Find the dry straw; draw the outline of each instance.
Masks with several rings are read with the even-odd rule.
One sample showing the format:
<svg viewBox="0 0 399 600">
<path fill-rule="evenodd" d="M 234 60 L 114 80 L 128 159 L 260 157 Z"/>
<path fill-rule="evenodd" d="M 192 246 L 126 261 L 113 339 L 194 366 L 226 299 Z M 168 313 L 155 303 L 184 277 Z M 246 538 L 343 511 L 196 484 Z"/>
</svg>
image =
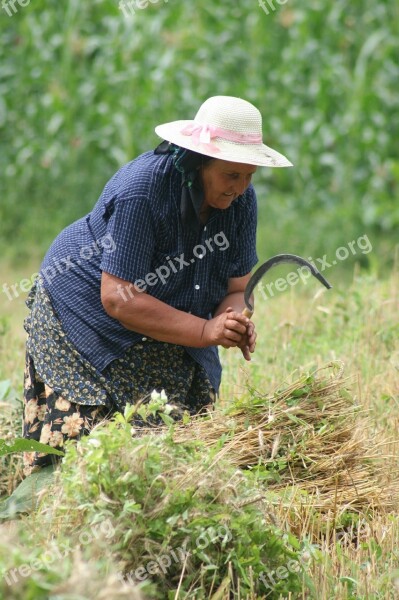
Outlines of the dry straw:
<svg viewBox="0 0 399 600">
<path fill-rule="evenodd" d="M 248 398 L 235 402 L 229 408 L 215 410 L 205 417 L 197 416 L 187 424 L 176 426 L 173 439 L 179 443 L 199 439 L 208 447 L 218 447 L 224 441 L 214 460 L 225 458 L 238 467 L 253 468 L 259 465 L 264 474 L 267 469 L 272 477 L 266 482 L 267 492 L 279 492 L 278 498 L 284 497 L 288 505 L 295 498 L 296 509 L 299 499 L 304 508 L 311 506 L 322 512 L 337 515 L 346 510 L 363 510 L 369 507 L 375 510 L 388 511 L 396 508 L 399 495 L 399 485 L 390 479 L 391 457 L 385 453 L 393 442 L 381 439 L 381 434 L 374 431 L 370 415 L 356 403 L 347 389 L 348 379 L 343 379 L 343 365 L 335 361 L 310 375 L 304 375 L 286 387 L 270 395 L 264 395 L 252 390 Z"/>
</svg>

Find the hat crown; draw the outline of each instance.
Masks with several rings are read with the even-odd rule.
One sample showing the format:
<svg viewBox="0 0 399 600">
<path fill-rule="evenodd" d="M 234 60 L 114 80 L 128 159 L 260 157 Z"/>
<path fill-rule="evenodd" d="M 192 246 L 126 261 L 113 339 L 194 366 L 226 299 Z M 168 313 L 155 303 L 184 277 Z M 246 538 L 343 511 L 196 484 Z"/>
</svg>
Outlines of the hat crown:
<svg viewBox="0 0 399 600">
<path fill-rule="evenodd" d="M 194 119 L 195 122 L 205 125 L 210 125 L 234 132 L 246 134 L 257 134 L 262 136 L 262 119 L 261 114 L 257 108 L 250 103 L 242 99 L 228 96 L 215 96 L 206 100 L 199 109 Z"/>
</svg>

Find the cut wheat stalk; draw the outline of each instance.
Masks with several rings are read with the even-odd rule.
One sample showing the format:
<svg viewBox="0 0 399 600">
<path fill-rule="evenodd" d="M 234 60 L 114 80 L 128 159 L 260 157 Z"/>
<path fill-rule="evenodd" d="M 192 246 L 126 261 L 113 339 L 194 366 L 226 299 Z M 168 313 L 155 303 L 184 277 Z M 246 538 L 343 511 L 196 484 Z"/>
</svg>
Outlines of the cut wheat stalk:
<svg viewBox="0 0 399 600">
<path fill-rule="evenodd" d="M 391 482 L 389 464 L 385 459 L 382 449 L 394 441 L 377 439 L 368 413 L 356 403 L 347 389 L 348 379 L 343 379 L 343 366 L 332 363 L 310 375 L 304 375 L 283 389 L 277 390 L 272 395 L 265 395 L 253 390 L 248 398 L 241 399 L 222 409 L 215 409 L 206 416 L 197 416 L 184 425 L 176 425 L 172 436 L 177 444 L 197 440 L 207 447 L 220 447 L 215 456 L 214 464 L 221 458 L 227 458 L 233 465 L 245 469 L 262 469 L 270 472 L 271 477 L 267 482 L 267 490 L 277 492 L 297 489 L 302 491 L 301 501 L 310 503 L 315 509 L 324 512 L 341 509 L 361 510 L 368 506 L 381 510 L 392 510 L 397 506 L 399 495 L 399 486 Z"/>
</svg>

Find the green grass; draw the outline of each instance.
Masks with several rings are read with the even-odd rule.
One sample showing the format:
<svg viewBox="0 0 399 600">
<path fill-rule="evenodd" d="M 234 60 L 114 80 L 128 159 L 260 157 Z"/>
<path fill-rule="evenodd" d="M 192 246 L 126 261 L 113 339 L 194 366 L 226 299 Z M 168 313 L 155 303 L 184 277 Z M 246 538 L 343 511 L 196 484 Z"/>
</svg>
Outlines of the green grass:
<svg viewBox="0 0 399 600">
<path fill-rule="evenodd" d="M 254 318 L 258 333 L 258 346 L 251 363 L 245 363 L 236 350 L 222 351 L 224 374 L 220 400 L 225 406 L 247 394 L 249 386 L 266 395 L 298 375 L 335 360 L 343 360 L 346 375 L 351 378 L 351 391 L 358 403 L 369 412 L 372 431 L 381 441 L 391 440 L 391 444 L 380 449 L 385 459 L 380 468 L 388 470 L 391 483 L 399 483 L 398 439 L 399 367 L 398 318 L 399 283 L 396 270 L 384 280 L 358 270 L 349 283 L 324 292 L 314 280 L 264 301 L 258 291 Z M 3 597 L 12 599 L 71 598 L 56 594 L 81 594 L 81 598 L 90 598 L 99 593 L 100 588 L 107 589 L 108 598 L 123 598 L 120 585 L 111 578 L 121 567 L 121 551 L 129 571 L 141 564 L 139 557 L 159 530 L 158 543 L 163 547 L 180 544 L 179 529 L 164 529 L 165 514 L 156 515 L 151 505 L 146 506 L 150 514 L 139 524 L 133 503 L 140 493 L 133 478 L 128 484 L 128 472 L 136 472 L 132 456 L 128 458 L 126 439 L 115 430 L 111 437 L 104 431 L 102 453 L 89 443 L 68 456 L 62 481 L 48 502 L 51 512 L 42 507 L 40 519 L 49 518 L 49 531 L 39 532 L 43 528 L 32 517 L 12 526 L 1 525 L 6 541 L 13 550 L 2 558 L 1 567 L 6 570 L 38 558 L 57 543 L 63 546 L 66 533 L 74 549 L 61 566 L 49 565 L 17 585 L 9 586 L 3 583 Z M 269 511 L 287 536 L 290 530 L 292 538 L 307 565 L 306 571 L 315 589 L 311 592 L 310 583 L 304 584 L 304 593 L 292 592 L 291 598 L 358 600 L 396 599 L 398 592 L 399 556 L 398 552 L 399 532 L 397 512 L 385 514 L 370 507 L 359 513 L 346 511 L 337 523 L 333 514 L 321 516 L 304 507 L 299 489 L 288 502 L 281 497 L 269 497 Z M 1 378 L 10 378 L 19 396 L 22 392 L 23 335 L 22 328 L 23 303 L 21 297 L 6 305 L 8 329 L 1 337 Z M 201 464 L 195 453 L 173 455 L 174 451 L 148 446 L 146 467 L 157 469 L 157 476 L 145 470 L 140 477 L 158 477 L 164 482 L 173 477 L 180 460 L 186 466 L 182 474 Z M 205 529 L 215 523 L 216 513 L 207 509 L 206 495 L 188 508 L 188 496 L 178 494 L 169 506 L 183 530 L 191 527 L 189 519 L 184 526 L 184 516 L 195 510 Z M 110 517 L 114 520 L 118 514 L 120 532 L 114 545 L 101 538 L 89 547 L 79 541 L 79 534 Z M 204 489 L 219 494 L 232 476 L 226 463 Z M 238 540 L 248 528 L 246 518 L 257 519 L 256 512 L 250 517 L 244 511 L 234 524 L 234 540 Z M 253 539 L 246 542 L 248 554 L 255 561 L 255 548 L 264 543 Z M 254 494 L 254 480 L 248 479 L 237 495 Z M 241 597 L 257 598 L 243 578 Z M 188 588 L 192 571 L 183 572 L 182 590 Z M 245 564 L 245 552 L 234 545 L 238 563 Z M 150 586 L 147 590 L 148 597 L 158 597 L 159 588 Z M 210 589 L 205 574 L 202 582 L 195 582 L 199 589 Z M 135 489 L 135 499 L 129 493 L 129 489 Z M 277 563 L 283 567 L 288 558 Z M 255 532 L 259 525 L 250 525 Z M 113 510 L 115 501 L 120 508 Z M 203 596 L 181 595 L 190 598 Z M 17 281 L 19 273 L 12 273 Z"/>
</svg>

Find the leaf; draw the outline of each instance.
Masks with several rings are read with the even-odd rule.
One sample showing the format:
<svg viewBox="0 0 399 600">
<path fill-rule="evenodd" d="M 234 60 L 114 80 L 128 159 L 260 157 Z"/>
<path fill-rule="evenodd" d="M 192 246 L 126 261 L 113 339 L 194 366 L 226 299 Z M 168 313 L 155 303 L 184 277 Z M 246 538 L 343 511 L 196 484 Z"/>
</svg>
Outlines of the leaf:
<svg viewBox="0 0 399 600">
<path fill-rule="evenodd" d="M 2 380 L 4 381 L 0 381 L 0 401 L 4 400 L 10 388 L 10 380 Z"/>
<path fill-rule="evenodd" d="M 36 441 L 23 438 L 17 438 L 12 445 L 8 445 L 4 439 L 0 439 L 0 456 L 4 456 L 9 454 L 21 452 L 38 452 L 57 455 L 64 456 L 63 452 L 50 446 Z"/>
<path fill-rule="evenodd" d="M 295 398 L 299 398 L 304 396 L 310 393 L 311 390 L 310 387 L 306 386 L 305 387 L 294 390 L 293 391 L 291 395 L 291 396 Z"/>
<path fill-rule="evenodd" d="M 287 418 L 293 422 L 298 425 L 303 425 L 304 423 L 304 421 L 295 415 L 287 412 L 286 414 Z"/>
<path fill-rule="evenodd" d="M 295 550 L 300 550 L 300 546 L 301 548 L 299 541 L 296 536 L 295 537 L 292 533 L 288 533 L 287 537 L 288 541 Z"/>
<path fill-rule="evenodd" d="M 229 576 L 228 576 L 223 579 L 223 580 L 221 584 L 214 594 L 212 595 L 211 600 L 221 600 L 225 597 L 225 593 L 226 591 L 229 587 L 231 582 Z"/>
<path fill-rule="evenodd" d="M 127 403 L 124 409 L 124 411 L 123 415 L 126 422 L 130 422 L 132 420 L 136 413 L 140 414 L 139 411 L 140 403 L 134 404 L 129 404 Z"/>
<path fill-rule="evenodd" d="M 166 425 L 173 425 L 175 422 L 173 418 L 166 414 L 162 412 L 160 412 L 159 415 L 165 424 Z"/>
<path fill-rule="evenodd" d="M 54 474 L 55 466 L 49 465 L 32 474 L 23 480 L 8 499 L 4 501 L 0 507 L 0 519 L 11 519 L 20 513 L 28 513 L 35 509 L 38 503 L 37 493 L 51 483 Z"/>
<path fill-rule="evenodd" d="M 358 585 L 358 582 L 354 579 L 350 577 L 346 576 L 342 576 L 344 577 L 340 577 L 339 581 L 342 583 L 343 583 L 347 584 L 348 592 L 354 592 Z"/>
<path fill-rule="evenodd" d="M 183 425 L 187 425 L 190 421 L 190 416 L 188 412 L 186 410 L 183 415 L 182 421 Z"/>
</svg>

